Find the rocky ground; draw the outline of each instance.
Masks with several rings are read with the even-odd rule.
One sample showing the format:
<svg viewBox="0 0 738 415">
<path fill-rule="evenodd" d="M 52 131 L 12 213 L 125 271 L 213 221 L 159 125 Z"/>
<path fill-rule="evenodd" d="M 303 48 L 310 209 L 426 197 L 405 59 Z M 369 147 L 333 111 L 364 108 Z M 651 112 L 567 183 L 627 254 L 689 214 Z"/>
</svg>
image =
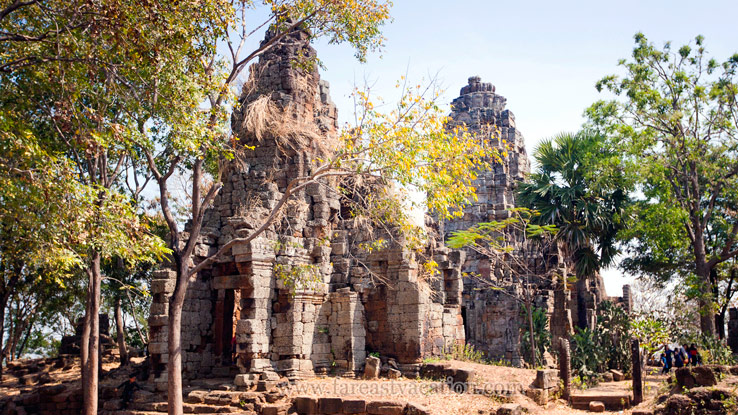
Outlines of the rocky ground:
<svg viewBox="0 0 738 415">
<path fill-rule="evenodd" d="M 519 414 L 583 414 L 591 411 L 572 408 L 569 403 L 559 398 L 554 387 L 549 392 L 548 402 L 541 405 L 540 396 L 529 394 L 540 381 L 535 370 L 488 365 L 457 361 L 445 361 L 427 365 L 417 379 L 383 377 L 371 380 L 331 376 L 321 377 L 291 383 L 274 376 L 252 377 L 253 382 L 247 385 L 235 385 L 232 378 L 200 379 L 191 383 L 185 390 L 186 412 L 201 413 L 277 414 L 302 413 L 432 414 L 514 415 Z M 714 367 L 693 369 L 681 369 L 670 377 L 657 374 L 659 370 L 652 370 L 646 379 L 646 401 L 636 408 L 610 409 L 603 413 L 643 415 L 713 415 L 738 413 L 738 367 Z M 16 362 L 6 369 L 0 389 L 0 415 L 47 414 L 77 414 L 81 405 L 78 359 L 69 357 Z M 115 389 L 144 359 L 134 359 L 132 366 L 120 368 L 112 355 L 104 359 L 101 386 L 101 413 L 112 415 L 153 415 L 166 413 L 165 395 L 144 382 L 129 410 L 120 410 L 119 394 Z M 572 389 L 572 395 L 580 397 L 600 397 L 628 395 L 632 392 L 631 382 L 626 380 L 601 383 L 592 389 Z"/>
</svg>

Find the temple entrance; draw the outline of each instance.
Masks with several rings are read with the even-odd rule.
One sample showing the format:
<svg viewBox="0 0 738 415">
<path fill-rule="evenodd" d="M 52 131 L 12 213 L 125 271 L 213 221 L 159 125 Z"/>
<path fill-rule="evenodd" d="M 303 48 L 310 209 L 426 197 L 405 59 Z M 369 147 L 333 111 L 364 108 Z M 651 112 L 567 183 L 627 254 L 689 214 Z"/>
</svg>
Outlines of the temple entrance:
<svg viewBox="0 0 738 415">
<path fill-rule="evenodd" d="M 236 325 L 240 311 L 240 290 L 228 289 L 219 289 L 218 296 L 215 308 L 214 329 L 214 356 L 217 362 L 223 366 L 230 366 L 235 363 L 233 356 L 235 341 Z"/>
<path fill-rule="evenodd" d="M 234 338 L 235 332 L 234 328 L 235 324 L 234 314 L 235 308 L 235 293 L 233 289 L 226 289 L 223 302 L 222 339 L 222 362 L 225 366 L 233 363 L 232 354 L 233 356 Z"/>
</svg>

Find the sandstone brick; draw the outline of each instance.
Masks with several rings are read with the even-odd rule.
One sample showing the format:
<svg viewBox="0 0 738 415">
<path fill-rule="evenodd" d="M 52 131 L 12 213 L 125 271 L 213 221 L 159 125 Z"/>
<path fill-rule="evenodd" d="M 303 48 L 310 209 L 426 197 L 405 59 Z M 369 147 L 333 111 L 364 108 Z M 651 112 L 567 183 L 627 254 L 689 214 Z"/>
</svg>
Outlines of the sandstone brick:
<svg viewBox="0 0 738 415">
<path fill-rule="evenodd" d="M 372 402 L 368 402 L 366 406 L 366 410 L 368 414 L 377 415 L 402 415 L 406 404 L 402 403 L 389 401 L 374 401 Z"/>
<path fill-rule="evenodd" d="M 343 406 L 343 401 L 341 398 L 325 397 L 321 397 L 318 402 L 318 406 L 320 414 L 338 414 L 342 412 Z"/>
<path fill-rule="evenodd" d="M 343 401 L 343 414 L 361 414 L 366 412 L 366 401 L 362 400 L 354 399 L 347 399 Z"/>
</svg>

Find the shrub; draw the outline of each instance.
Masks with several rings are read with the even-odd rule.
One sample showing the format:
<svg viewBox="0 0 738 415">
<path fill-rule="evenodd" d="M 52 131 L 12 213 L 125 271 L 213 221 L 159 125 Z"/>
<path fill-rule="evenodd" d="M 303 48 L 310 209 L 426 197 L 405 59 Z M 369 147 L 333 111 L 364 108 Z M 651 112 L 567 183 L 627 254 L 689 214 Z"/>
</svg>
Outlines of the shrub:
<svg viewBox="0 0 738 415">
<path fill-rule="evenodd" d="M 473 345 L 469 344 L 454 344 L 445 354 L 445 358 L 451 360 L 456 360 L 467 361 L 477 363 L 486 363 L 485 357 L 483 352 L 476 350 Z"/>
<path fill-rule="evenodd" d="M 587 329 L 578 329 L 572 339 L 571 367 L 575 375 L 592 384 L 596 383 L 597 374 L 612 369 L 616 369 L 626 372 L 630 372 L 630 348 L 629 344 L 630 324 L 630 319 L 623 309 L 607 301 L 600 303 L 600 314 L 597 319 L 597 325 L 594 330 Z"/>
<path fill-rule="evenodd" d="M 630 318 L 623 308 L 614 304 L 609 301 L 603 301 L 599 307 L 599 314 L 597 318 L 597 326 L 596 330 L 599 335 L 599 340 L 605 354 L 604 370 L 615 369 L 625 372 L 630 372 L 631 368 L 630 336 L 631 328 L 631 322 Z"/>
</svg>

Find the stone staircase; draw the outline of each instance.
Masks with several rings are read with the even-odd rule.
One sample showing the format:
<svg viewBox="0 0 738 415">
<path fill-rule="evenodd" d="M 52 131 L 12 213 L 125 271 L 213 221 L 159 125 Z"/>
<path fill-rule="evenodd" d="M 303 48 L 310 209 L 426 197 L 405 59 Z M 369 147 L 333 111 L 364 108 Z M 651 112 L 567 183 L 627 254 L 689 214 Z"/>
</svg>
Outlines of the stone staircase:
<svg viewBox="0 0 738 415">
<path fill-rule="evenodd" d="M 287 398 L 281 387 L 283 382 L 278 382 L 267 380 L 259 380 L 251 387 L 238 387 L 232 383 L 232 379 L 209 379 L 192 382 L 184 391 L 184 403 L 183 408 L 185 413 L 206 414 L 227 414 L 250 415 L 260 414 L 275 415 L 286 415 L 292 406 L 292 400 Z M 128 408 L 122 409 L 122 402 L 118 394 L 113 390 L 103 394 L 112 398 L 103 400 L 101 415 L 155 415 L 167 413 L 166 393 L 153 391 L 145 388 L 135 392 L 133 400 L 128 404 Z"/>
</svg>

